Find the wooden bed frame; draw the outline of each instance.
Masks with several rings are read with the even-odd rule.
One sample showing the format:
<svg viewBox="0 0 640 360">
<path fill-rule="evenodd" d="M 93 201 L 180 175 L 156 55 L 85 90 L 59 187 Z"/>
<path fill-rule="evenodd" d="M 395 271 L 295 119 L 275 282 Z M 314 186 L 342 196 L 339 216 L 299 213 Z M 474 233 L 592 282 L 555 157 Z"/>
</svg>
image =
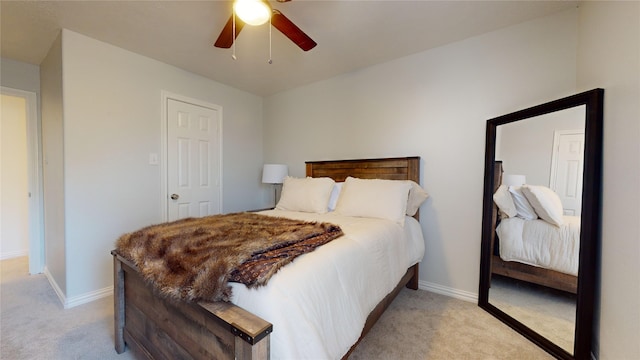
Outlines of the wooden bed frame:
<svg viewBox="0 0 640 360">
<path fill-rule="evenodd" d="M 495 251 L 495 247 L 497 235 L 495 230 L 499 222 L 499 211 L 494 202 L 492 214 L 491 250 L 491 275 L 495 274 L 528 282 L 560 290 L 576 294 L 577 292 L 577 276 L 567 274 L 552 270 L 529 265 L 512 261 L 503 261 Z M 494 194 L 502 182 L 503 170 L 502 161 L 496 161 L 494 169 Z"/>
<path fill-rule="evenodd" d="M 138 357 L 153 359 L 270 359 L 270 334 L 274 330 L 272 324 L 231 303 L 221 302 L 201 302 L 197 303 L 175 302 L 156 296 L 153 289 L 143 280 L 134 264 L 112 251 L 114 259 L 114 286 L 115 348 L 118 353 L 124 352 L 127 347 Z M 420 173 L 420 157 L 415 157 L 306 162 L 306 175 L 313 177 L 329 177 L 341 182 L 348 176 L 368 178 L 411 180 L 419 183 Z M 417 264 L 409 268 L 393 291 L 384 298 L 369 315 L 360 338 L 343 358 L 347 359 L 355 347 L 372 327 L 403 287 L 418 289 L 419 272 Z"/>
</svg>

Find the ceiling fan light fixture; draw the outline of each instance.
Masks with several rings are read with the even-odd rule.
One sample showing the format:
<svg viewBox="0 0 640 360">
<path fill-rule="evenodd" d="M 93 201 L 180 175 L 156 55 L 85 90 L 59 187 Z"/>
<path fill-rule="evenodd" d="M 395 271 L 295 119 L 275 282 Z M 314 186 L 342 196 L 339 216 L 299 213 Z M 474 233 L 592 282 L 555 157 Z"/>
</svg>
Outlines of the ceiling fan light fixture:
<svg viewBox="0 0 640 360">
<path fill-rule="evenodd" d="M 264 24 L 270 19 L 272 11 L 271 8 L 266 1 L 260 0 L 236 0 L 234 3 L 234 10 L 236 14 L 244 23 L 255 26 Z"/>
</svg>

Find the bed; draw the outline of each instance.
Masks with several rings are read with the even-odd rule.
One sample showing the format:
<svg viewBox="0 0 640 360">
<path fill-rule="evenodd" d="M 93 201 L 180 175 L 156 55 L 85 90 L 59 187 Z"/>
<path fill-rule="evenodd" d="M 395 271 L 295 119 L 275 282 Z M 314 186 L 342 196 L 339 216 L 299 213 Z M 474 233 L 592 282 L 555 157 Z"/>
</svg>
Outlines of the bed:
<svg viewBox="0 0 640 360">
<path fill-rule="evenodd" d="M 115 331 L 115 349 L 120 354 L 128 348 L 141 357 L 159 359 L 189 358 L 204 359 L 253 359 L 317 357 L 328 358 L 346 358 L 365 335 L 403 287 L 418 289 L 418 263 L 425 252 L 417 212 L 412 217 L 406 216 L 403 226 L 380 227 L 380 233 L 391 231 L 391 236 L 404 238 L 406 232 L 421 240 L 410 245 L 377 245 L 369 251 L 382 258 L 404 258 L 401 270 L 389 271 L 388 275 L 375 277 L 385 279 L 379 282 L 371 282 L 367 274 L 376 272 L 370 263 L 346 260 L 348 269 L 332 272 L 357 274 L 355 281 L 340 277 L 340 289 L 330 296 L 340 300 L 334 307 L 319 304 L 309 309 L 304 296 L 314 292 L 321 294 L 327 289 L 320 281 L 319 277 L 331 277 L 331 267 L 324 266 L 328 259 L 335 264 L 347 253 L 334 251 L 354 251 L 360 231 L 382 225 L 367 218 L 352 218 L 329 213 L 322 218 L 341 225 L 348 241 L 333 241 L 298 259 L 280 270 L 265 287 L 250 289 L 241 284 L 232 283 L 233 294 L 231 302 L 176 302 L 157 296 L 155 291 L 143 280 L 137 267 L 129 260 L 114 251 Z M 342 183 L 349 177 L 364 179 L 411 180 L 419 183 L 419 157 L 306 162 L 306 175 L 313 178 L 328 177 Z M 309 214 L 277 209 L 261 212 L 265 216 L 275 215 L 310 220 L 318 218 Z M 349 315 L 346 325 L 332 320 L 343 316 L 327 316 L 327 310 L 331 312 L 343 306 Z M 279 306 L 266 306 L 271 297 L 286 299 Z M 353 300 L 364 293 L 355 303 L 367 301 L 366 308 L 353 308 Z M 303 277 L 300 268 L 312 268 L 312 278 Z M 295 302 L 296 297 L 302 299 L 303 306 Z M 335 339 L 326 339 L 328 333 L 334 334 Z M 365 292 L 376 288 L 373 296 Z M 311 318 L 300 321 L 300 315 Z M 332 344 L 327 350 L 324 343 Z M 295 284 L 288 289 L 286 284 Z"/>
<path fill-rule="evenodd" d="M 524 220 L 517 218 L 501 219 L 499 208 L 494 201 L 492 214 L 491 247 L 491 273 L 540 285 L 576 294 L 577 290 L 577 276 L 578 266 L 580 221 L 579 217 L 563 217 L 562 225 L 558 227 L 539 219 L 535 220 Z M 559 233 L 566 233 L 567 243 L 559 246 L 555 251 L 561 255 L 562 261 L 549 256 L 549 250 L 543 246 L 544 255 L 536 255 L 543 260 L 533 260 L 527 253 L 536 249 L 527 248 L 517 241 L 515 245 L 501 244 L 500 235 L 505 239 L 510 230 L 521 231 L 521 229 L 529 229 L 537 234 L 543 234 L 540 241 L 552 246 L 559 244 L 556 240 Z M 502 161 L 496 161 L 494 177 L 494 194 L 498 191 L 502 181 L 503 171 Z"/>
</svg>

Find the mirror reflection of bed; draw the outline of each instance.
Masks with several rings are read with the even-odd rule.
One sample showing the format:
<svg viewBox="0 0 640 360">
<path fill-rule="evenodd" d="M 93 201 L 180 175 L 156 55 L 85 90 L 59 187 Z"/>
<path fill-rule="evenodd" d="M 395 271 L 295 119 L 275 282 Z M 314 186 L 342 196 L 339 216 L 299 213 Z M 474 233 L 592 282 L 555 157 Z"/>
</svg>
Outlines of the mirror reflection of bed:
<svg viewBox="0 0 640 360">
<path fill-rule="evenodd" d="M 494 228 L 492 246 L 490 303 L 569 352 L 573 353 L 576 312 L 576 299 L 579 249 L 584 139 L 584 105 L 558 112 L 499 126 L 496 139 L 496 162 L 494 170 Z"/>
<path fill-rule="evenodd" d="M 494 202 L 502 205 L 496 207 L 496 228 L 493 248 L 491 286 L 489 293 L 489 302 L 503 311 L 571 353 L 574 345 L 574 339 L 579 242 L 579 230 L 580 218 L 575 216 L 555 214 L 561 224 L 552 224 L 547 221 L 537 217 L 535 212 L 521 214 L 516 210 L 515 201 L 511 210 L 504 204 L 504 199 L 514 199 L 520 197 L 520 202 L 527 198 L 522 196 L 523 190 L 530 187 L 547 190 L 543 194 L 553 197 L 552 190 L 540 185 L 511 184 L 502 182 L 502 162 L 497 162 L 495 180 L 498 185 L 494 197 Z"/>
</svg>

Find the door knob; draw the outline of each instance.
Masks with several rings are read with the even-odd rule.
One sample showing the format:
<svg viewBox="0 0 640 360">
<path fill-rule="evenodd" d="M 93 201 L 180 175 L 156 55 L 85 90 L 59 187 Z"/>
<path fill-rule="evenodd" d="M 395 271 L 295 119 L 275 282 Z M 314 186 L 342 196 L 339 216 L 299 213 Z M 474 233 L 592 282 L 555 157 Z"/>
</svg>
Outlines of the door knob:
<svg viewBox="0 0 640 360">
<path fill-rule="evenodd" d="M 173 200 L 175 200 L 179 199 L 179 195 L 177 194 L 173 194 L 169 197 Z"/>
</svg>

